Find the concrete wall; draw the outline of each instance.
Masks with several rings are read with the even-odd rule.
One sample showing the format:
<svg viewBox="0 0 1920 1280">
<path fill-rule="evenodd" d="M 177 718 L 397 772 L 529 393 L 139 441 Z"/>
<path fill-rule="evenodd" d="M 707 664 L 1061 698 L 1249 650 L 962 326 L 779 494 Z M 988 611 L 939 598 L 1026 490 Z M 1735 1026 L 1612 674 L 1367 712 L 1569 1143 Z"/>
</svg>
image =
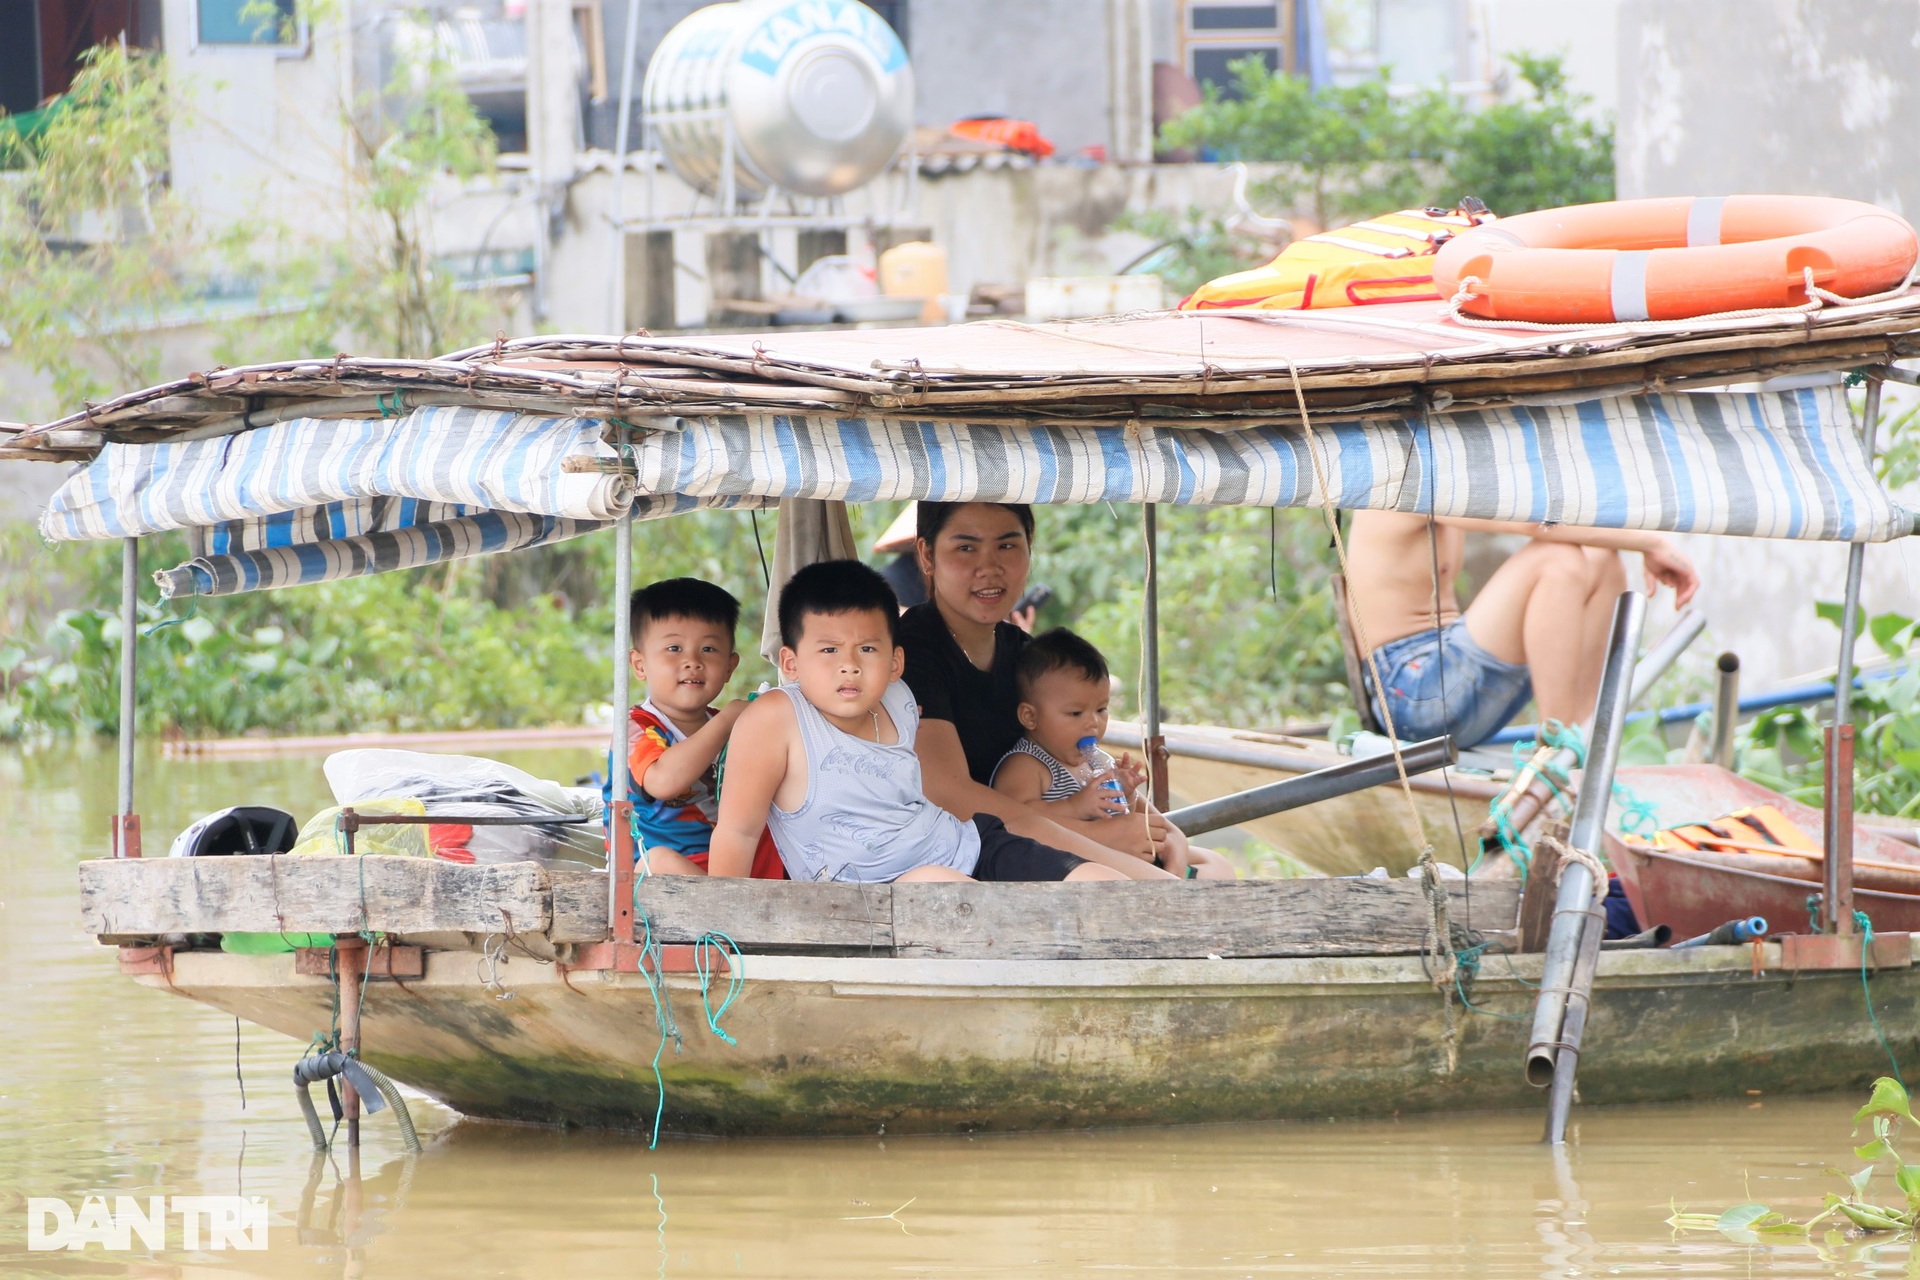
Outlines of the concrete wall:
<svg viewBox="0 0 1920 1280">
<path fill-rule="evenodd" d="M 1920 81 L 1915 74 L 1920 38 L 1920 2 L 1898 0 L 1622 0 L 1620 7 L 1620 126 L 1618 176 L 1621 197 L 1769 191 L 1850 196 L 1910 212 L 1920 210 L 1920 169 L 1912 164 L 1912 140 L 1920 134 Z"/>
<path fill-rule="evenodd" d="M 1606 116 L 1616 113 L 1619 101 L 1620 0 L 1586 0 L 1574 5 L 1561 0 L 1483 0 L 1477 21 L 1490 65 L 1488 75 L 1513 74 L 1512 64 L 1505 60 L 1509 53 L 1560 54 L 1572 90 L 1591 99 L 1591 109 Z"/>
<path fill-rule="evenodd" d="M 915 68 L 918 117 L 921 123 L 938 127 L 968 115 L 997 114 L 1035 121 L 1062 154 L 1109 142 L 1108 0 L 1031 0 L 994 5 L 938 0 L 911 4 L 910 52 Z"/>
<path fill-rule="evenodd" d="M 1914 216 L 1920 209 L 1920 170 L 1911 163 L 1912 139 L 1920 134 L 1920 83 L 1914 75 L 1920 40 L 1920 3 L 1915 0 L 1618 0 L 1619 102 L 1618 186 L 1621 197 L 1764 192 L 1831 194 L 1867 200 Z M 1697 538 L 1687 541 L 1707 577 L 1701 598 L 1720 644 L 1742 653 L 1744 679 L 1751 688 L 1834 664 L 1837 632 L 1813 620 L 1810 601 L 1839 599 L 1846 553 L 1841 547 Z M 1920 609 L 1920 538 L 1867 549 L 1863 601 L 1869 612 Z M 1902 494 L 1908 505 L 1920 507 L 1920 492 Z"/>
</svg>

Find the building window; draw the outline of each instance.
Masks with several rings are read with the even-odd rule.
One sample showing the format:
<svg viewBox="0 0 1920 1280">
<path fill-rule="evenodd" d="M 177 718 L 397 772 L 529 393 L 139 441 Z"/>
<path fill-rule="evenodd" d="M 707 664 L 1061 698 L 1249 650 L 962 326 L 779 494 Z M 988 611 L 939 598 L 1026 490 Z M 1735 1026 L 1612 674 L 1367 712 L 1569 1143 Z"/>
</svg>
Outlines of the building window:
<svg viewBox="0 0 1920 1280">
<path fill-rule="evenodd" d="M 299 33 L 296 23 L 295 0 L 197 0 L 196 45 L 284 46 L 299 43 Z"/>
<path fill-rule="evenodd" d="M 1225 98 L 1238 96 L 1230 65 L 1245 58 L 1258 58 L 1270 72 L 1294 71 L 1292 33 L 1294 0 L 1279 0 L 1275 3 L 1236 3 L 1229 0 L 1182 0 L 1180 29 L 1182 60 L 1188 73 L 1202 87 L 1211 85 Z"/>
</svg>

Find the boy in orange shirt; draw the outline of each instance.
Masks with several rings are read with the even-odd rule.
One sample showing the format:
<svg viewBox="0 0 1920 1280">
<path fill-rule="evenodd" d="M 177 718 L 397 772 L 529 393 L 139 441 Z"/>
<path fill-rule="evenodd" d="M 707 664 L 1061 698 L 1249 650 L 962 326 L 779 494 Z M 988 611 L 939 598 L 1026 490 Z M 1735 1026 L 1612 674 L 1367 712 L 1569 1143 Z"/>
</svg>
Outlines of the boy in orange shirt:
<svg viewBox="0 0 1920 1280">
<path fill-rule="evenodd" d="M 707 875 L 708 849 L 717 815 L 720 767 L 733 726 L 750 700 L 734 698 L 716 711 L 712 706 L 737 668 L 740 658 L 733 645 L 741 606 L 735 597 L 715 584 L 690 577 L 659 581 L 634 592 L 630 602 L 633 674 L 647 688 L 642 703 L 630 709 L 629 784 L 638 857 L 650 874 Z M 759 878 L 786 878 L 777 850 L 768 836 L 756 848 L 750 875 Z"/>
</svg>

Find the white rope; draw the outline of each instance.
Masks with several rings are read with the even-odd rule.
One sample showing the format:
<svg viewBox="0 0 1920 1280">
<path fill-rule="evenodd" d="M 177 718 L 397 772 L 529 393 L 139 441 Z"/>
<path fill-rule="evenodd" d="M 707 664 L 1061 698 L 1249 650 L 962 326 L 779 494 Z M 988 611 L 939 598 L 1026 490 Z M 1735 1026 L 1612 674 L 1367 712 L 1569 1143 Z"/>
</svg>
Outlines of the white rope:
<svg viewBox="0 0 1920 1280">
<path fill-rule="evenodd" d="M 1561 860 L 1556 871 L 1556 883 L 1569 862 L 1579 863 L 1587 868 L 1592 879 L 1593 888 L 1592 895 L 1593 905 L 1598 905 L 1609 893 L 1609 871 L 1594 853 L 1574 846 L 1569 842 L 1562 842 L 1560 846 Z"/>
<path fill-rule="evenodd" d="M 1888 301 L 1905 294 L 1920 275 L 1919 262 L 1897 286 L 1877 294 L 1849 299 L 1815 285 L 1813 268 L 1802 268 L 1809 301 L 1796 306 L 1725 311 L 1672 320 L 1600 323 L 1588 322 L 1540 322 L 1489 319 L 1465 315 L 1460 308 L 1476 295 L 1473 288 L 1486 283 L 1474 276 L 1463 277 L 1455 294 L 1447 302 L 1448 319 L 1468 328 L 1508 329 L 1547 332 L 1584 331 L 1599 334 L 1649 334 L 1679 332 L 1698 325 L 1700 321 L 1781 318 L 1809 315 L 1828 306 L 1853 306 Z"/>
</svg>

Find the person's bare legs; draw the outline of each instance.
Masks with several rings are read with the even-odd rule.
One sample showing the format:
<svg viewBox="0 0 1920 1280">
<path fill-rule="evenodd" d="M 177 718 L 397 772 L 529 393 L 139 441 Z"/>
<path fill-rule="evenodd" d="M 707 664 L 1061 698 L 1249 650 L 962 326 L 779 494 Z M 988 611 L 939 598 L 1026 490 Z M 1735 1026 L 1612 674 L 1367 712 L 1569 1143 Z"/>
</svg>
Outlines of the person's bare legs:
<svg viewBox="0 0 1920 1280">
<path fill-rule="evenodd" d="M 1590 719 L 1597 695 L 1614 601 L 1627 584 L 1618 553 L 1566 544 L 1533 541 L 1509 558 L 1487 582 L 1464 615 L 1469 636 L 1502 662 L 1527 665 L 1541 718 L 1583 725 Z"/>
</svg>

